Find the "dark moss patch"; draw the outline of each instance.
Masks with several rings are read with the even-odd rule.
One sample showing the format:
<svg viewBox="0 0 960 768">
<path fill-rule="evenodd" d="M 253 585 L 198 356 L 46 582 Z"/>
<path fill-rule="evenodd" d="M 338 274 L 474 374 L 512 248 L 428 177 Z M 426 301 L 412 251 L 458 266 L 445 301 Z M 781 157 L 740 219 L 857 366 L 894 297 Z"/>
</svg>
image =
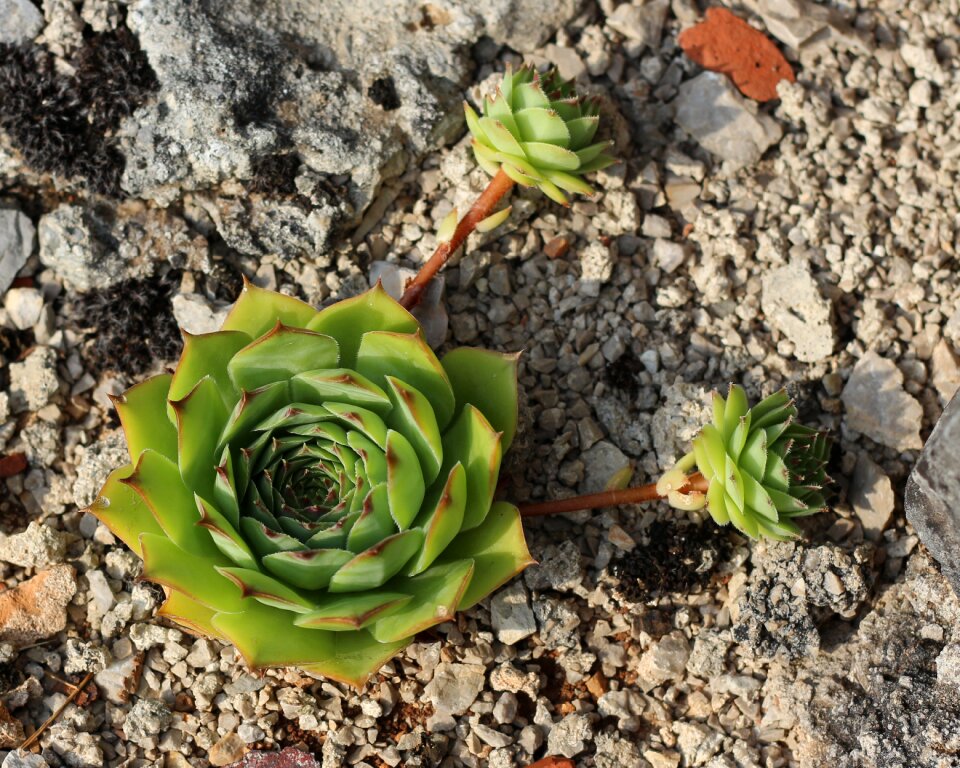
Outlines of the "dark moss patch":
<svg viewBox="0 0 960 768">
<path fill-rule="evenodd" d="M 287 195 L 296 194 L 295 176 L 300 162 L 295 154 L 276 153 L 256 158 L 253 163 L 253 175 L 248 185 L 249 190 L 253 192 Z"/>
<path fill-rule="evenodd" d="M 629 347 L 623 355 L 613 363 L 608 363 L 605 367 L 605 379 L 609 385 L 629 395 L 631 399 L 637 396 L 640 386 L 638 375 L 643 369 L 643 364 Z"/>
<path fill-rule="evenodd" d="M 89 368 L 97 372 L 111 370 L 138 376 L 154 367 L 156 363 L 176 359 L 182 347 L 181 335 L 172 312 L 171 300 L 180 282 L 181 273 L 177 270 L 170 270 L 163 274 L 144 279 L 127 279 L 103 290 L 94 290 L 77 296 L 74 300 L 73 313 L 82 323 L 96 325 L 96 334 L 83 347 L 82 354 Z"/>
<path fill-rule="evenodd" d="M 392 77 L 387 76 L 375 79 L 368 89 L 368 94 L 372 101 L 387 111 L 396 110 L 402 105 L 396 89 L 395 83 Z"/>
<path fill-rule="evenodd" d="M 157 86 L 156 79 L 134 36 L 122 26 L 115 31 L 90 35 L 71 63 L 76 71 L 71 77 L 56 72 L 54 56 L 41 46 L 0 44 L 0 125 L 34 170 L 85 180 L 93 191 L 117 195 L 125 162 L 113 135 L 122 118 L 132 113 Z"/>
<path fill-rule="evenodd" d="M 666 520 L 653 522 L 645 533 L 645 540 L 610 567 L 611 574 L 618 580 L 617 590 L 630 602 L 644 602 L 665 594 L 695 592 L 709 586 L 718 566 L 728 558 L 731 548 L 727 533 L 709 522 L 701 525 Z"/>
</svg>

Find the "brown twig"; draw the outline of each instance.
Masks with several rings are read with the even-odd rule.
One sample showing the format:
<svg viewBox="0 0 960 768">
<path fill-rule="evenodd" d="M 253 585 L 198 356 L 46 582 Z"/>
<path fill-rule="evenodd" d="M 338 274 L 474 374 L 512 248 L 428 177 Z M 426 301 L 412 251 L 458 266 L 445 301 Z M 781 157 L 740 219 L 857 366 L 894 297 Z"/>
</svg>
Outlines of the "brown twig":
<svg viewBox="0 0 960 768">
<path fill-rule="evenodd" d="M 526 517 L 544 516 L 628 504 L 635 504 L 665 498 L 657 492 L 656 482 L 626 489 L 617 489 L 591 494 L 530 504 L 519 505 L 520 515 Z M 700 472 L 690 476 L 687 484 L 679 489 L 681 493 L 691 491 L 706 492 L 708 483 Z"/>
<path fill-rule="evenodd" d="M 450 240 L 440 243 L 431 257 L 421 268 L 415 277 L 408 283 L 400 300 L 400 304 L 408 310 L 417 305 L 427 285 L 474 230 L 479 222 L 491 215 L 498 202 L 513 186 L 514 182 L 501 168 L 490 181 L 486 188 L 467 213 L 459 222 Z"/>
<path fill-rule="evenodd" d="M 35 743 L 46 729 L 56 721 L 66 708 L 86 687 L 95 674 L 93 672 L 89 672 L 80 683 L 67 697 L 64 702 L 60 705 L 44 723 L 20 745 L 19 750 L 26 750 Z"/>
</svg>

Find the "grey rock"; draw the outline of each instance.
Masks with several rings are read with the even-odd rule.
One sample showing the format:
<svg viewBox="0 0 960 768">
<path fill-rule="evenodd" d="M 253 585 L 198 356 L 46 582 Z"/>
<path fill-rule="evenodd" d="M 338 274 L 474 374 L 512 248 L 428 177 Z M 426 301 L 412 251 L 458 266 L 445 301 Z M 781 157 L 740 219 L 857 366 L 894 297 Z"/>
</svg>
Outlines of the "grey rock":
<svg viewBox="0 0 960 768">
<path fill-rule="evenodd" d="M 722 674 L 725 668 L 725 658 L 732 642 L 728 631 L 718 631 L 714 629 L 705 629 L 698 634 L 694 642 L 687 664 L 688 672 L 704 680 L 710 680 Z"/>
<path fill-rule="evenodd" d="M 764 542 L 755 548 L 752 557 L 754 568 L 731 613 L 734 640 L 765 659 L 780 656 L 792 659 L 816 655 L 820 647 L 820 637 L 817 627 L 822 621 L 835 615 L 850 619 L 868 597 L 874 578 L 872 545 L 861 545 L 849 552 L 833 544 L 808 547 L 792 542 Z"/>
<path fill-rule="evenodd" d="M 923 411 L 920 403 L 903 389 L 903 374 L 892 360 L 883 358 L 871 349 L 856 364 L 841 395 L 846 411 L 843 424 L 848 428 L 864 434 L 876 441 L 897 450 L 920 449 L 923 445 L 920 433 Z"/>
<path fill-rule="evenodd" d="M 675 632 L 660 639 L 641 655 L 637 669 L 639 686 L 643 691 L 647 692 L 668 681 L 681 678 L 683 674 L 690 656 L 690 647 L 688 641 L 682 632 Z"/>
<path fill-rule="evenodd" d="M 85 508 L 94 502 L 108 475 L 115 468 L 130 460 L 122 431 L 118 429 L 105 434 L 101 440 L 84 447 L 77 466 L 77 477 L 74 487 L 74 500 L 79 507 Z"/>
<path fill-rule="evenodd" d="M 850 486 L 848 497 L 856 515 L 863 527 L 865 537 L 872 541 L 879 541 L 894 511 L 895 497 L 890 479 L 876 463 L 865 453 L 859 453 Z"/>
<path fill-rule="evenodd" d="M 40 345 L 21 362 L 9 365 L 10 381 L 10 408 L 15 413 L 38 410 L 48 404 L 59 388 L 59 382 L 56 370 L 56 354 L 53 349 Z"/>
<path fill-rule="evenodd" d="M 592 741 L 594 732 L 590 720 L 586 715 L 578 714 L 571 714 L 566 716 L 551 728 L 547 741 L 547 752 L 552 755 L 560 755 L 572 758 L 584 751 L 587 747 L 587 743 Z"/>
<path fill-rule="evenodd" d="M 613 487 L 624 487 L 629 481 L 633 473 L 633 465 L 629 458 L 615 445 L 611 441 L 601 440 L 594 444 L 580 456 L 584 466 L 584 478 L 580 488 L 583 493 L 589 493 L 598 492 Z"/>
<path fill-rule="evenodd" d="M 596 751 L 594 759 L 595 768 L 627 768 L 627 766 L 644 766 L 638 746 L 631 740 L 625 739 L 609 733 L 599 733 L 595 738 Z"/>
<path fill-rule="evenodd" d="M 953 350 L 950 343 L 945 339 L 941 339 L 934 348 L 931 358 L 932 378 L 934 386 L 944 402 L 949 401 L 960 388 L 960 358 Z"/>
<path fill-rule="evenodd" d="M 796 261 L 786 266 L 771 270 L 762 277 L 761 307 L 771 325 L 789 339 L 794 345 L 794 356 L 802 362 L 816 362 L 831 355 L 836 342 L 834 328 L 831 320 L 832 308 L 830 302 L 824 299 L 810 271 L 809 263 Z"/>
<path fill-rule="evenodd" d="M 43 17 L 36 5 L 29 0 L 0 0 L 0 42 L 14 45 L 29 41 L 36 37 L 43 28 Z"/>
<path fill-rule="evenodd" d="M 746 6 L 760 15 L 769 34 L 778 40 L 795 49 L 799 49 L 828 28 L 830 15 L 827 8 L 801 0 L 748 0 Z"/>
<path fill-rule="evenodd" d="M 1 768 L 47 768 L 49 764 L 42 754 L 34 754 L 27 752 L 21 752 L 17 749 L 8 753 L 4 759 Z"/>
<path fill-rule="evenodd" d="M 252 180 L 264 162 L 290 162 L 289 178 L 280 181 L 300 193 L 295 200 L 279 189 L 207 199 L 204 204 L 229 247 L 251 255 L 286 254 L 308 257 L 319 267 L 329 266 L 329 239 L 338 228 L 356 223 L 384 181 L 400 174 L 410 160 L 454 137 L 462 128 L 461 89 L 473 65 L 466 51 L 483 35 L 519 50 L 531 50 L 546 40 L 555 28 L 577 12 L 580 0 L 537 0 L 534 6 L 514 0 L 472 1 L 439 7 L 407 0 L 373 5 L 337 0 L 317 4 L 298 0 L 233 0 L 228 10 L 189 7 L 172 0 L 133 5 L 128 18 L 160 83 L 157 97 L 128 120 L 120 138 L 128 161 L 122 184 L 128 192 L 167 205 L 189 190 L 210 190 Z"/>
<path fill-rule="evenodd" d="M 578 546 L 573 541 L 567 540 L 558 545 L 549 545 L 539 556 L 539 563 L 531 566 L 524 571 L 524 579 L 529 589 L 541 591 L 545 590 L 572 591 L 581 586 L 584 568 L 583 559 Z"/>
<path fill-rule="evenodd" d="M 713 72 L 705 72 L 681 85 L 674 103 L 677 122 L 699 143 L 724 163 L 729 170 L 734 171 L 757 162 L 768 148 L 779 141 L 782 135 L 782 128 L 771 117 L 757 111 L 756 105 L 744 98 L 725 75 Z"/>
<path fill-rule="evenodd" d="M 629 3 L 622 3 L 606 18 L 606 25 L 629 40 L 638 43 L 644 47 L 649 47 L 655 51 L 659 48 L 663 26 L 670 6 L 669 0 L 649 0 L 641 4 Z"/>
<path fill-rule="evenodd" d="M 0 208 L 0 294 L 7 290 L 33 251 L 37 238 L 36 230 L 28 217 L 15 208 Z M 22 0 L 25 4 L 30 5 L 30 0 Z M 3 13 L 0 9 L 0 18 L 3 18 Z"/>
<path fill-rule="evenodd" d="M 96 644 L 83 642 L 75 638 L 69 638 L 66 644 L 66 657 L 63 670 L 69 674 L 84 674 L 90 672 L 98 673 L 106 669 L 111 660 L 109 651 L 105 648 Z"/>
<path fill-rule="evenodd" d="M 534 634 L 537 628 L 533 612 L 529 604 L 529 597 L 521 581 L 515 580 L 495 593 L 492 598 L 490 608 L 492 625 L 498 640 L 507 645 L 512 645 Z"/>
<path fill-rule="evenodd" d="M 904 506 L 907 518 L 932 555 L 942 565 L 944 574 L 950 581 L 955 591 L 960 595 L 960 458 L 957 453 L 960 442 L 960 394 L 956 394 L 948 405 L 927 441 L 923 451 L 908 480 L 904 497 Z"/>
<path fill-rule="evenodd" d="M 123 727 L 126 738 L 136 743 L 149 742 L 151 738 L 158 735 L 171 726 L 173 719 L 172 712 L 161 700 L 139 698 L 126 716 Z"/>
<path fill-rule="evenodd" d="M 125 276 L 123 259 L 119 255 L 116 241 L 111 233 L 111 225 L 96 209 L 76 205 L 62 205 L 40 218 L 38 230 L 40 260 L 70 287 L 83 291 L 96 287 L 102 287 L 121 280 Z"/>
<path fill-rule="evenodd" d="M 541 597 L 533 602 L 534 613 L 540 626 L 540 640 L 547 647 L 553 649 L 562 649 L 576 648 L 580 645 L 577 629 L 581 622 L 579 615 L 571 602 Z"/>
<path fill-rule="evenodd" d="M 41 568 L 62 561 L 66 551 L 68 537 L 64 533 L 32 520 L 26 530 L 21 533 L 7 537 L 0 541 L 0 560 L 23 567 Z"/>
<path fill-rule="evenodd" d="M 425 689 L 426 695 L 437 711 L 450 715 L 461 715 L 470 708 L 485 685 L 485 671 L 483 666 L 470 664 L 442 663 L 436 667 L 433 678 Z"/>
<path fill-rule="evenodd" d="M 942 746 L 960 743 L 960 689 L 933 674 L 944 651 L 941 643 L 920 640 L 922 627 L 933 621 L 946 626 L 958 620 L 960 603 L 930 559 L 920 551 L 912 556 L 901 579 L 887 589 L 859 623 L 855 634 L 831 652 L 804 666 L 795 683 L 778 684 L 768 678 L 767 688 L 776 683 L 781 708 L 788 709 L 797 722 L 791 731 L 798 743 L 793 756 L 803 768 L 828 765 L 845 768 L 910 766 L 914 768 L 937 768 L 945 764 Z"/>
</svg>

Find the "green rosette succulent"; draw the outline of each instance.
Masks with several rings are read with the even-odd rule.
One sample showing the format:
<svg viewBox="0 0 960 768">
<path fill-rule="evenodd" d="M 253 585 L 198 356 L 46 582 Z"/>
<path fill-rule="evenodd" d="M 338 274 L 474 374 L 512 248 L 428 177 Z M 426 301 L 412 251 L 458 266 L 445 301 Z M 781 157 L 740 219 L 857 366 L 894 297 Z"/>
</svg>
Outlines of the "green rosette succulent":
<svg viewBox="0 0 960 768">
<path fill-rule="evenodd" d="M 595 191 L 582 178 L 584 174 L 607 167 L 616 161 L 605 152 L 613 145 L 611 141 L 593 142 L 599 123 L 599 104 L 597 100 L 579 98 L 572 82 L 562 79 L 555 68 L 541 75 L 532 66 L 523 66 L 515 72 L 508 68 L 494 98 L 485 98 L 480 116 L 468 104 L 464 105 L 468 127 L 473 137 L 472 146 L 478 164 L 492 176 L 502 169 L 513 181 L 523 186 L 538 187 L 550 198 L 564 205 L 569 204 L 565 192 L 591 195 Z"/>
<path fill-rule="evenodd" d="M 143 577 L 164 586 L 168 597 L 159 612 L 196 632 L 234 644 L 251 668 L 294 665 L 310 672 L 358 686 L 422 630 L 451 618 L 456 610 L 472 606 L 531 563 L 516 507 L 493 500 L 503 450 L 510 445 L 517 423 L 517 356 L 470 348 L 455 349 L 439 360 L 424 341 L 418 321 L 378 287 L 319 311 L 295 299 L 247 285 L 219 332 L 185 336 L 184 349 L 175 371 L 145 380 L 115 400 L 132 461 L 111 474 L 90 511 L 143 559 Z"/>
<path fill-rule="evenodd" d="M 782 389 L 750 408 L 743 388 L 731 384 L 727 399 L 713 392 L 713 422 L 703 427 L 693 442 L 693 451 L 682 459 L 674 469 L 664 475 L 667 484 L 679 489 L 688 478 L 673 477 L 677 472 L 684 473 L 695 465 L 708 483 L 704 499 L 709 513 L 719 525 L 730 523 L 753 539 L 761 536 L 784 540 L 802 534 L 793 519 L 822 511 L 825 505 L 822 487 L 829 481 L 825 469 L 829 452 L 829 441 L 824 433 L 796 423 L 797 411 L 788 395 Z M 673 492 L 670 498 L 678 506 L 689 508 L 691 495 Z"/>
</svg>

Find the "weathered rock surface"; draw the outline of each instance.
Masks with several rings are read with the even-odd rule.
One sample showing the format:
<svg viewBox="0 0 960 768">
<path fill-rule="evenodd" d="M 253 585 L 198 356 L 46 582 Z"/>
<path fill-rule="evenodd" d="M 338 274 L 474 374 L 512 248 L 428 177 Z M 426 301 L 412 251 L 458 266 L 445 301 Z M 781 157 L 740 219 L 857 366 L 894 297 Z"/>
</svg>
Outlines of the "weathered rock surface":
<svg viewBox="0 0 960 768">
<path fill-rule="evenodd" d="M 770 324 L 788 338 L 794 344 L 794 357 L 803 362 L 815 362 L 831 355 L 835 344 L 835 334 L 831 319 L 831 304 L 822 295 L 806 262 L 793 262 L 786 266 L 771 270 L 762 277 L 761 306 Z"/>
<path fill-rule="evenodd" d="M 902 580 L 886 591 L 872 611 L 860 622 L 856 634 L 829 656 L 821 655 L 815 665 L 806 666 L 795 682 L 782 680 L 775 673 L 764 687 L 769 702 L 777 698 L 787 725 L 794 726 L 799 743 L 795 755 L 801 768 L 818 768 L 825 765 L 850 768 L 862 766 L 928 768 L 950 765 L 960 739 L 960 692 L 955 686 L 938 682 L 937 662 L 947 644 L 930 638 L 928 629 L 935 625 L 949 631 L 960 620 L 960 606 L 945 579 L 922 552 L 912 555 Z"/>
<path fill-rule="evenodd" d="M 868 597 L 874 576 L 872 568 L 873 546 L 862 545 L 848 552 L 833 544 L 808 547 L 797 543 L 764 541 L 755 547 L 752 557 L 754 568 L 748 580 L 731 586 L 731 598 L 736 598 L 731 610 L 734 640 L 748 647 L 759 656 L 769 658 L 780 656 L 792 659 L 817 655 L 821 641 L 818 625 L 828 618 L 839 616 L 850 619 Z"/>
<path fill-rule="evenodd" d="M 580 0 L 538 0 L 533 7 L 508 0 L 462 2 L 442 7 L 404 0 L 371 5 L 340 0 L 321 3 L 239 0 L 209 8 L 164 0 L 134 4 L 127 18 L 161 84 L 157 98 L 128 121 L 122 141 L 128 160 L 122 186 L 127 192 L 168 205 L 188 190 L 219 190 L 204 204 L 228 246 L 252 255 L 323 256 L 331 234 L 338 226 L 357 222 L 383 181 L 402 173 L 408 159 L 452 138 L 461 128 L 460 92 L 471 69 L 468 47 L 484 34 L 524 52 L 539 45 L 579 8 Z M 318 268 L 331 262 L 321 257 Z"/>
<path fill-rule="evenodd" d="M 883 358 L 875 352 L 869 351 L 857 362 L 841 395 L 846 411 L 844 422 L 846 427 L 864 434 L 878 442 L 898 450 L 917 449 L 924 445 L 919 432 L 923 414 L 920 403 L 903 389 L 903 374 L 892 360 Z"/>
<path fill-rule="evenodd" d="M 960 595 L 960 393 L 950 402 L 930 436 L 918 461 L 909 477 L 904 496 L 904 505 L 907 518 L 934 558 L 941 564 L 944 574 Z"/>
<path fill-rule="evenodd" d="M 674 103 L 677 123 L 731 171 L 756 163 L 768 148 L 779 141 L 783 132 L 779 124 L 767 115 L 757 111 L 756 105 L 743 97 L 725 75 L 713 72 L 705 72 L 680 85 L 678 96 Z"/>
</svg>

